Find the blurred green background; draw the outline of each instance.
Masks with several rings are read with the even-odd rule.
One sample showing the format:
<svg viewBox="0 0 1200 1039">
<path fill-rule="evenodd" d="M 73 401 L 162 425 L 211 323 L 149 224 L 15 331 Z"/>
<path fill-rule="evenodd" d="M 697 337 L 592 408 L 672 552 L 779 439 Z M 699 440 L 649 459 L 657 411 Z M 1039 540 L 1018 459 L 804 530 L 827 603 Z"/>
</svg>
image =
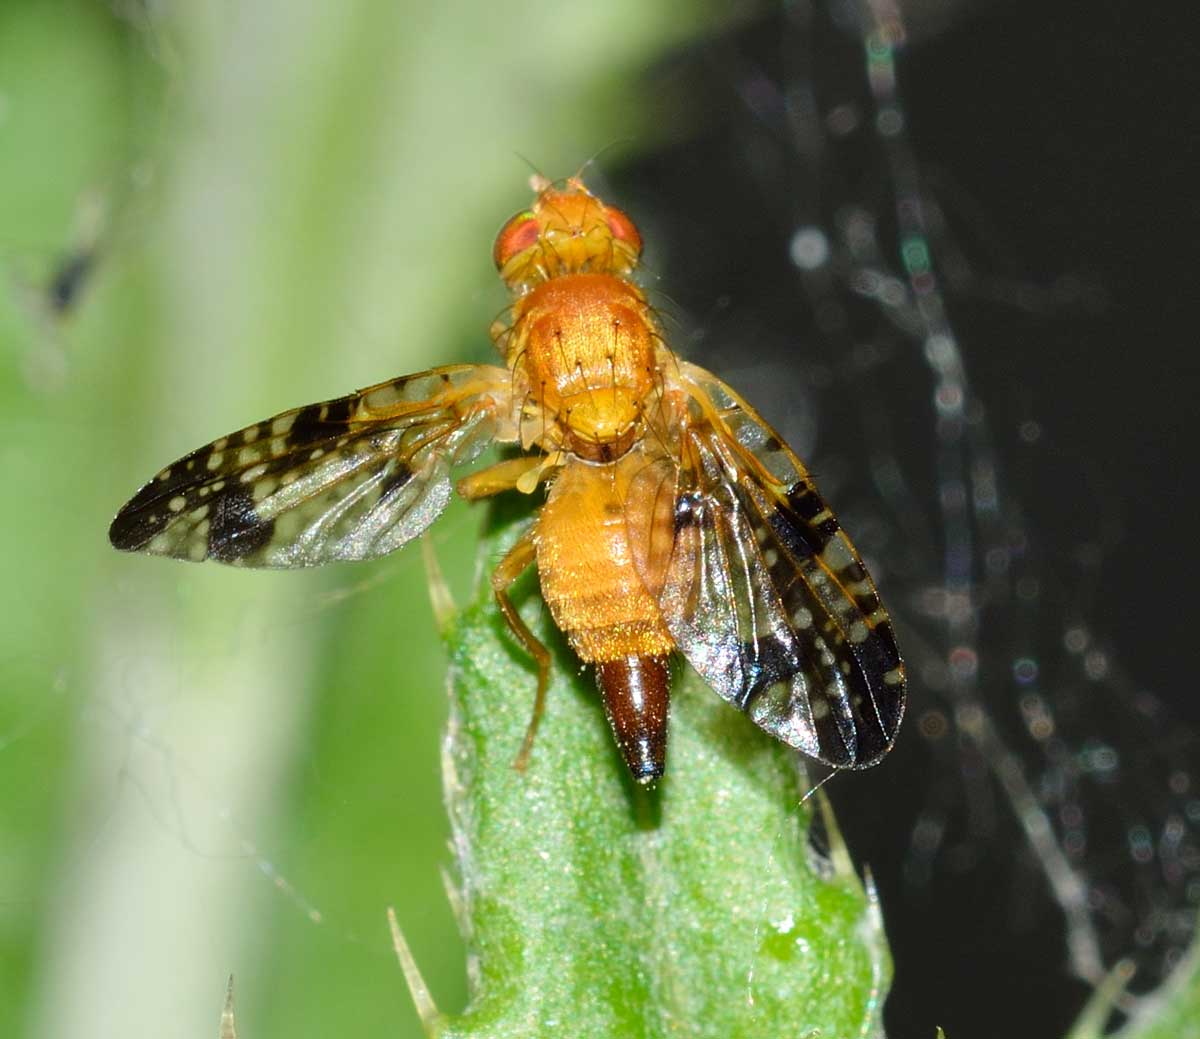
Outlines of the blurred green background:
<svg viewBox="0 0 1200 1039">
<path fill-rule="evenodd" d="M 528 202 L 526 158 L 554 177 L 568 174 L 605 146 L 613 163 L 663 132 L 640 117 L 641 72 L 663 51 L 705 30 L 705 5 L 624 1 L 603 5 L 354 2 L 341 4 L 191 3 L 151 18 L 137 2 L 6 2 L 0 13 L 0 513 L 0 1035 L 85 1036 L 215 1034 L 227 975 L 234 972 L 241 1036 L 420 1034 L 386 935 L 384 907 L 393 905 L 441 1006 L 455 1010 L 465 997 L 465 962 L 438 873 L 449 862 L 438 772 L 445 671 L 416 548 L 377 564 L 301 573 L 246 573 L 115 554 L 104 536 L 112 513 L 160 465 L 222 433 L 283 409 L 438 363 L 489 357 L 486 327 L 505 302 L 489 260 L 491 237 L 502 220 Z M 435 530 L 438 553 L 459 595 L 469 586 L 478 516 L 455 506 Z"/>
</svg>

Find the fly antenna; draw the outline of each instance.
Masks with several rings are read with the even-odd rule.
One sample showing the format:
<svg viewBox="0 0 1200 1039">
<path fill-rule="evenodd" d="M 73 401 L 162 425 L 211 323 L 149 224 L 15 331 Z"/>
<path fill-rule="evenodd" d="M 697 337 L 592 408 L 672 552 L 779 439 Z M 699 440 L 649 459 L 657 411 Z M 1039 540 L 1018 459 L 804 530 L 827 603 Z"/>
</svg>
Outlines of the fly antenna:
<svg viewBox="0 0 1200 1039">
<path fill-rule="evenodd" d="M 551 182 L 542 172 L 538 166 L 524 155 L 522 153 L 514 151 L 514 155 L 530 169 L 531 174 L 528 182 L 531 190 L 539 194 L 550 186 Z"/>
<path fill-rule="evenodd" d="M 583 162 L 571 179 L 577 181 L 582 181 L 583 174 L 589 167 L 595 165 L 602 155 L 620 145 L 634 144 L 634 137 L 624 137 L 614 139 L 596 151 Z"/>
</svg>

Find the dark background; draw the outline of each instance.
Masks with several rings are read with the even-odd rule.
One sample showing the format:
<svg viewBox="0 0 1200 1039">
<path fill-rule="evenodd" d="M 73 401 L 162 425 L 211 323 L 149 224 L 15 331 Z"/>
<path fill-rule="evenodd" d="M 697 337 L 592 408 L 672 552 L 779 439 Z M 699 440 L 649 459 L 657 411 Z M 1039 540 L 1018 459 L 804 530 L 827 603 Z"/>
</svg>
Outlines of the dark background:
<svg viewBox="0 0 1200 1039">
<path fill-rule="evenodd" d="M 970 381 L 988 416 L 1002 495 L 1022 523 L 1043 595 L 1025 619 L 1046 651 L 1046 676 L 1068 623 L 1086 623 L 1117 676 L 1105 694 L 1064 697 L 1060 732 L 1078 747 L 1103 737 L 1123 754 L 1119 789 L 1103 789 L 1086 803 L 1092 850 L 1082 869 L 1129 880 L 1120 847 L 1126 826 L 1177 810 L 1161 801 L 1163 773 L 1200 767 L 1188 729 L 1200 723 L 1191 655 L 1197 566 L 1192 417 L 1200 367 L 1195 358 L 1196 124 L 1197 56 L 1181 12 L 1116 4 L 1011 3 L 962 12 L 947 25 L 915 25 L 899 61 L 901 96 L 924 184 L 947 215 L 947 235 L 933 247 Z M 879 333 L 878 314 L 854 314 L 850 339 L 878 339 L 884 360 L 858 384 L 814 319 L 812 302 L 786 257 L 796 227 L 831 224 L 839 203 L 863 204 L 876 211 L 892 268 L 901 274 L 894 235 L 889 243 L 889 176 L 867 134 L 832 147 L 828 133 L 788 121 L 811 84 L 823 115 L 841 98 L 866 109 L 860 44 L 822 10 L 800 5 L 676 56 L 653 80 L 676 139 L 618 177 L 621 195 L 653 213 L 646 239 L 670 243 L 650 260 L 669 313 L 681 316 L 682 350 L 738 382 L 807 458 L 841 511 L 869 492 L 870 422 L 846 417 L 885 410 L 899 457 L 928 516 L 936 516 L 929 372 L 893 332 Z M 1026 853 L 1015 821 L 993 800 L 983 827 L 961 821 L 981 808 L 958 789 L 972 757 L 931 751 L 912 730 L 938 697 L 914 677 L 907 733 L 882 773 L 842 777 L 830 787 L 853 850 L 878 878 L 897 974 L 885 1016 L 894 1039 L 932 1035 L 936 1024 L 953 1036 L 1063 1035 L 1089 992 L 1068 970 L 1060 912 Z M 1010 615 L 985 609 L 980 640 L 983 696 L 997 725 L 1011 723 L 1016 695 L 997 675 L 1011 662 Z M 922 809 L 937 803 L 952 837 L 928 871 L 900 862 Z M 904 630 L 906 607 L 937 574 L 885 562 L 881 583 Z M 1165 705 L 1147 728 L 1130 701 L 1150 689 Z M 1125 954 L 1135 920 L 1113 925 L 1105 952 Z M 1051 779 L 1046 762 L 1030 750 L 1022 760 L 1032 784 Z M 1158 735 L 1172 733 L 1171 762 L 1156 757 Z M 1147 987 L 1163 968 L 1158 960 L 1140 971 Z M 956 249 L 969 261 L 970 276 L 951 266 Z"/>
</svg>

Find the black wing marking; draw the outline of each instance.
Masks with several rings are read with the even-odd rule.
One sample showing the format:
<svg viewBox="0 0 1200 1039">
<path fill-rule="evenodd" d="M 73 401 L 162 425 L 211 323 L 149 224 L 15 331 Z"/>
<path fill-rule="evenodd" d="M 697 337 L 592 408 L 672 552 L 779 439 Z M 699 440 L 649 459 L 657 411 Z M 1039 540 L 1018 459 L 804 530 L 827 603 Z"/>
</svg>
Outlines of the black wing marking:
<svg viewBox="0 0 1200 1039">
<path fill-rule="evenodd" d="M 675 501 L 673 542 L 668 552 L 652 544 L 638 562 L 644 581 L 658 599 L 666 625 L 682 654 L 719 695 L 747 713 L 759 727 L 808 755 L 836 768 L 861 768 L 875 763 L 891 748 L 903 714 L 905 681 L 903 666 L 887 614 L 858 555 L 798 461 L 760 417 L 714 376 L 690 364 L 680 369 L 692 400 L 691 417 L 678 445 L 678 458 L 663 458 L 647 466 L 630 492 L 631 521 L 636 522 L 639 505 L 671 492 Z"/>
<path fill-rule="evenodd" d="M 446 506 L 451 493 L 450 468 L 474 459 L 495 436 L 501 403 L 508 391 L 510 373 L 500 368 L 465 365 L 436 369 L 384 383 L 341 398 L 288 411 L 212 442 L 164 469 L 121 509 L 109 529 L 110 542 L 117 548 L 197 561 L 208 559 L 245 567 L 293 568 L 377 557 L 391 552 L 425 530 Z"/>
</svg>

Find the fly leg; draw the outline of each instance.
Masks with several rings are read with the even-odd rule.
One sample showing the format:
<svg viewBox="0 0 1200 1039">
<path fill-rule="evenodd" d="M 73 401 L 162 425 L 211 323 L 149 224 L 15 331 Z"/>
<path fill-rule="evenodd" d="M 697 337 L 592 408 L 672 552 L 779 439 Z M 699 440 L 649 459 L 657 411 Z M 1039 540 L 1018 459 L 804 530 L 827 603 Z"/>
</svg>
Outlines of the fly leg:
<svg viewBox="0 0 1200 1039">
<path fill-rule="evenodd" d="M 550 653 L 523 621 L 508 594 L 508 590 L 536 559 L 536 548 L 531 527 L 512 547 L 493 572 L 491 582 L 498 605 L 509 628 L 538 664 L 538 681 L 533 710 L 521 748 L 514 762 L 517 771 L 525 771 L 544 707 L 549 677 Z M 457 486 L 458 493 L 467 500 L 477 500 L 517 488 L 527 493 L 533 490 L 546 471 L 544 458 L 537 455 L 525 455 L 497 463 L 460 480 Z"/>
<path fill-rule="evenodd" d="M 536 549 L 532 527 L 512 547 L 493 572 L 491 582 L 497 602 L 509 628 L 535 660 L 539 668 L 537 690 L 532 713 L 521 748 L 514 762 L 514 768 L 523 772 L 526 768 L 543 710 L 549 677 L 550 655 L 544 644 L 540 642 L 524 622 L 508 595 L 508 589 L 536 559 Z"/>
<path fill-rule="evenodd" d="M 543 463 L 542 456 L 524 455 L 519 457 L 504 460 L 465 477 L 457 485 L 458 494 L 466 500 L 472 501 L 497 495 L 518 486 L 522 480 L 532 480 L 535 485 L 540 476 L 536 469 Z M 437 561 L 428 532 L 421 537 L 431 600 L 439 627 L 445 628 L 455 613 L 453 602 Z"/>
<path fill-rule="evenodd" d="M 536 455 L 523 455 L 519 457 L 504 460 L 469 475 L 460 480 L 457 485 L 458 494 L 468 501 L 472 501 L 496 495 L 517 487 L 525 479 L 534 479 L 533 471 L 543 463 L 543 457 Z"/>
</svg>

